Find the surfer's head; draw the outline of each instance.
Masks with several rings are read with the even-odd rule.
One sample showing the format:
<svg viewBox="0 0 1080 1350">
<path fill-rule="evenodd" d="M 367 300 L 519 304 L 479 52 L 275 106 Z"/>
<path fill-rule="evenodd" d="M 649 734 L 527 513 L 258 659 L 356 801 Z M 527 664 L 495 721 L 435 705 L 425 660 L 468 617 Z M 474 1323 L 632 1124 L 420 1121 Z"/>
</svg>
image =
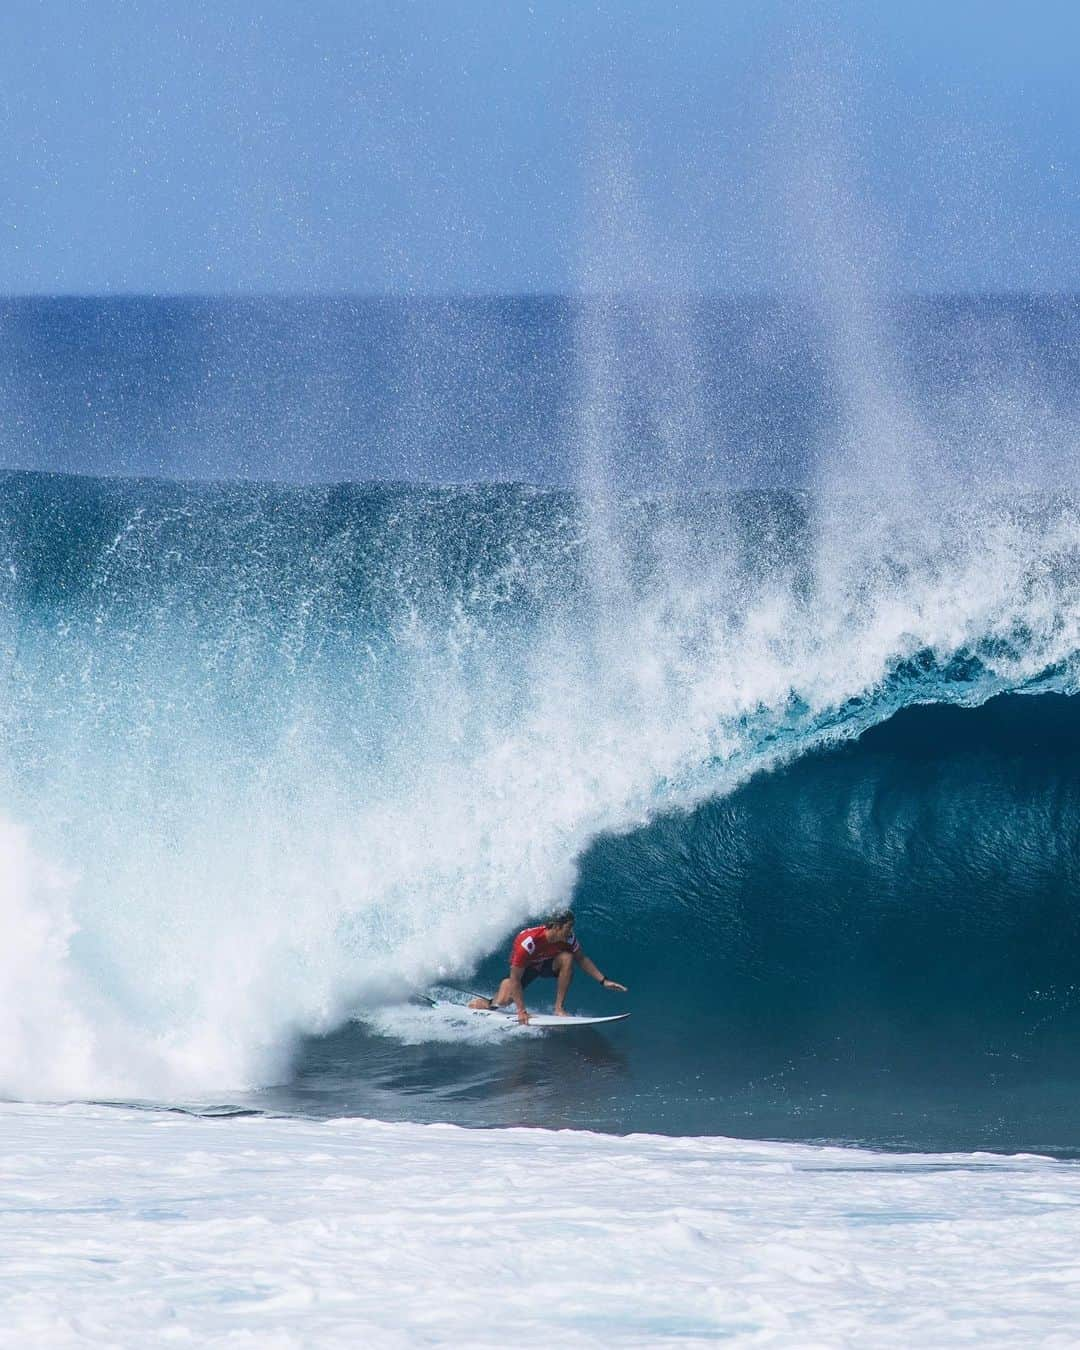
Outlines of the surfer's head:
<svg viewBox="0 0 1080 1350">
<path fill-rule="evenodd" d="M 545 919 L 545 927 L 552 936 L 557 934 L 560 938 L 564 939 L 574 932 L 575 917 L 572 910 L 564 909 L 553 913 Z"/>
</svg>

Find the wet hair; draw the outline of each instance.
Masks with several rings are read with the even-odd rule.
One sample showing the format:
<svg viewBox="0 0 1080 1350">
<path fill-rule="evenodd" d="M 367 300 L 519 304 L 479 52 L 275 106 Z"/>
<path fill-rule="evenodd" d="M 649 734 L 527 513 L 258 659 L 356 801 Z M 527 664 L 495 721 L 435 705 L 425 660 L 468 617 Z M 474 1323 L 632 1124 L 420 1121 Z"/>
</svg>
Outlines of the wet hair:
<svg viewBox="0 0 1080 1350">
<path fill-rule="evenodd" d="M 552 913 L 545 918 L 544 923 L 546 928 L 560 928 L 569 924 L 572 928 L 575 922 L 575 917 L 573 911 L 569 909 L 563 909 Z"/>
</svg>

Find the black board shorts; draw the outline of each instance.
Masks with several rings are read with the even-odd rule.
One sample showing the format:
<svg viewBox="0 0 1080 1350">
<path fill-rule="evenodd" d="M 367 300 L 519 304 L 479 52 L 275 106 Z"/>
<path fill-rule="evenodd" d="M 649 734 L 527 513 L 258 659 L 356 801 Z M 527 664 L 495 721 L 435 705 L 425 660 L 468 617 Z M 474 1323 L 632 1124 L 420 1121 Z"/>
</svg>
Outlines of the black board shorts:
<svg viewBox="0 0 1080 1350">
<path fill-rule="evenodd" d="M 554 968 L 553 958 L 549 958 L 538 964 L 524 967 L 522 974 L 522 987 L 527 988 L 536 978 L 557 978 L 557 972 Z M 494 1007 L 494 1000 L 497 995 L 497 991 L 489 1001 Z"/>
<path fill-rule="evenodd" d="M 526 987 L 539 977 L 549 978 L 557 978 L 557 972 L 554 968 L 553 958 L 549 958 L 538 965 L 529 965 L 524 968 L 522 976 L 522 986 Z"/>
</svg>

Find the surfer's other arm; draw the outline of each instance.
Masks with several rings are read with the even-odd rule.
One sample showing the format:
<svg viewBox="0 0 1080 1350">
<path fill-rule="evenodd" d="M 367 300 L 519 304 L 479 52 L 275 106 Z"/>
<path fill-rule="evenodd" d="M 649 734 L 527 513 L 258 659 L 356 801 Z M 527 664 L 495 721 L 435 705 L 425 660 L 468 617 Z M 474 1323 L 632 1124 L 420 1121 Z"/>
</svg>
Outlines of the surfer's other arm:
<svg viewBox="0 0 1080 1350">
<path fill-rule="evenodd" d="M 523 1024 L 528 1024 L 529 1017 L 524 1000 L 523 967 L 513 966 L 512 964 L 508 978 L 509 992 L 517 1010 L 518 1021 Z"/>
<path fill-rule="evenodd" d="M 607 989 L 619 992 L 627 992 L 626 986 L 604 976 L 592 960 L 579 948 L 574 954 L 574 960 L 581 969 Z"/>
</svg>

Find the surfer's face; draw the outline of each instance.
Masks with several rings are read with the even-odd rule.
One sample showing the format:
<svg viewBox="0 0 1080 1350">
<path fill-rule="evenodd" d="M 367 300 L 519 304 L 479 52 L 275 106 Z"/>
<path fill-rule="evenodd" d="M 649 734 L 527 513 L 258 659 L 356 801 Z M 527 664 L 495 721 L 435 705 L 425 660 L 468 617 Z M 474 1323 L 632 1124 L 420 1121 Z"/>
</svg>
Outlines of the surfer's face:
<svg viewBox="0 0 1080 1350">
<path fill-rule="evenodd" d="M 566 924 L 554 927 L 548 930 L 552 939 L 556 941 L 566 941 L 572 936 L 573 930 L 573 923 Z"/>
</svg>

